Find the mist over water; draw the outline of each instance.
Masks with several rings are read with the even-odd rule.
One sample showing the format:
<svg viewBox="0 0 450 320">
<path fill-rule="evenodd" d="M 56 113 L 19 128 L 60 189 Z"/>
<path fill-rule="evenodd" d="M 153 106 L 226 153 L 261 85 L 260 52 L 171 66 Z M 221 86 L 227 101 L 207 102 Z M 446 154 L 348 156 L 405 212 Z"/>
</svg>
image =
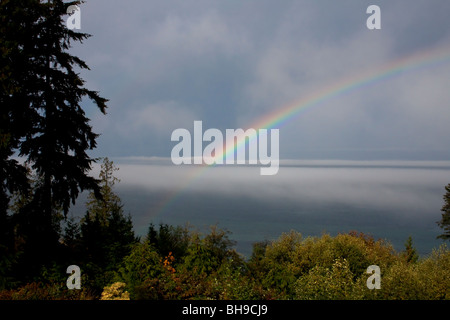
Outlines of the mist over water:
<svg viewBox="0 0 450 320">
<path fill-rule="evenodd" d="M 444 186 L 450 182 L 450 164 L 445 162 L 298 162 L 284 162 L 276 176 L 259 176 L 259 167 L 227 166 L 202 168 L 191 166 L 175 166 L 155 161 L 135 163 L 116 163 L 120 169 L 117 174 L 121 180 L 116 190 L 123 202 L 125 213 L 130 213 L 137 233 L 144 237 L 150 222 L 183 225 L 187 224 L 206 232 L 209 226 L 215 225 L 231 231 L 231 238 L 237 242 L 237 250 L 247 256 L 251 254 L 252 242 L 275 239 L 285 232 L 296 230 L 304 236 L 319 236 L 323 233 L 335 234 L 354 230 L 370 234 L 376 239 L 381 238 L 390 241 L 396 250 L 403 250 L 406 239 L 412 235 L 414 244 L 421 255 L 426 255 L 443 242 L 435 237 L 443 232 L 436 223 L 441 217 L 440 209 L 443 204 Z"/>
</svg>

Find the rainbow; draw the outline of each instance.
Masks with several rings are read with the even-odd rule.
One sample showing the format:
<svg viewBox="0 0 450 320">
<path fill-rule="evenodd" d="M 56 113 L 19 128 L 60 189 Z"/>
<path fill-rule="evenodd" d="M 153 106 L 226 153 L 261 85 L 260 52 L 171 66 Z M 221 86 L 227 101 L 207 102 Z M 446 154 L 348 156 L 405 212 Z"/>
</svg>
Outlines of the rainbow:
<svg viewBox="0 0 450 320">
<path fill-rule="evenodd" d="M 376 84 L 381 81 L 385 81 L 394 77 L 426 68 L 434 67 L 446 62 L 450 61 L 450 47 L 436 49 L 419 52 L 390 62 L 384 65 L 350 77 L 342 79 L 320 89 L 285 106 L 278 108 L 260 118 L 247 128 L 262 129 L 279 128 L 294 120 L 303 113 L 308 110 L 332 99 L 365 87 Z M 199 178 L 211 165 L 200 165 L 194 170 L 189 175 L 186 180 L 175 189 L 167 194 L 157 207 L 152 210 L 155 217 L 161 215 L 179 196 L 191 183 Z M 238 137 L 236 143 L 226 146 L 221 154 L 216 154 L 216 158 L 221 157 L 225 160 L 226 157 L 234 155 L 238 148 L 245 147 L 246 136 Z M 258 136 L 254 134 L 250 139 L 254 139 Z"/>
</svg>

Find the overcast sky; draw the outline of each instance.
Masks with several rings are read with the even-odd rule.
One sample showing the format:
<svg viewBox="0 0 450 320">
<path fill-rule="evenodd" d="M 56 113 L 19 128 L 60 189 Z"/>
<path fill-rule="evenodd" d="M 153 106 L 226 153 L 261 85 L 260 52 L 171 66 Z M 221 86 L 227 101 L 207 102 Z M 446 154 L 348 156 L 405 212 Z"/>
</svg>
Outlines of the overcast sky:
<svg viewBox="0 0 450 320">
<path fill-rule="evenodd" d="M 185 128 L 192 132 L 194 119 L 203 121 L 203 128 L 234 129 L 251 125 L 267 114 L 324 89 L 410 56 L 425 56 L 429 51 L 450 55 L 450 0 L 281 0 L 87 0 L 81 7 L 81 31 L 93 35 L 82 44 L 75 44 L 71 51 L 87 62 L 91 70 L 81 72 L 88 88 L 96 90 L 109 101 L 106 117 L 88 101 L 83 102 L 95 132 L 101 134 L 93 157 L 111 157 L 120 167 L 118 174 L 124 191 L 130 185 L 138 188 L 124 193 L 125 210 L 132 213 L 138 230 L 144 231 L 150 220 L 191 209 L 208 217 L 211 212 L 220 212 L 224 217 L 246 215 L 233 206 L 239 201 L 219 202 L 221 198 L 245 199 L 243 203 L 293 203 L 292 214 L 297 214 L 308 203 L 318 206 L 337 203 L 359 209 L 362 216 L 368 209 L 385 213 L 375 219 L 387 223 L 391 217 L 409 217 L 422 227 L 423 235 L 403 227 L 400 245 L 408 232 L 421 241 L 435 240 L 445 184 L 450 183 L 450 60 L 395 75 L 331 98 L 305 112 L 280 127 L 280 157 L 284 166 L 276 176 L 261 176 L 255 167 L 215 167 L 206 169 L 190 166 L 175 166 L 168 159 L 176 142 L 170 141 L 173 129 Z M 374 4 L 381 8 L 381 30 L 369 30 L 366 26 L 368 6 Z M 425 160 L 405 170 L 405 160 Z M 186 200 L 192 194 L 203 196 L 193 204 Z M 251 209 L 262 216 L 265 205 Z M 267 228 L 277 219 L 285 221 L 276 213 Z M 146 157 L 166 158 L 150 160 Z"/>
<path fill-rule="evenodd" d="M 409 1 L 319 0 L 294 1 L 254 0 L 89 0 L 81 6 L 81 31 L 93 35 L 82 44 L 76 44 L 71 51 L 87 62 L 92 70 L 81 73 L 88 87 L 99 91 L 109 102 L 106 116 L 101 115 L 88 101 L 85 105 L 95 131 L 101 134 L 95 156 L 123 157 L 136 156 L 169 157 L 175 143 L 170 140 L 171 132 L 177 128 L 186 128 L 192 132 L 194 120 L 203 120 L 203 128 L 237 128 L 247 126 L 266 114 L 332 84 L 406 56 L 432 50 L 450 51 L 450 2 L 445 0 Z M 357 159 L 449 160 L 450 114 L 450 60 L 375 83 L 329 100 L 280 127 L 280 158 L 285 159 Z M 381 30 L 368 30 L 366 8 L 373 3 L 381 7 Z"/>
</svg>

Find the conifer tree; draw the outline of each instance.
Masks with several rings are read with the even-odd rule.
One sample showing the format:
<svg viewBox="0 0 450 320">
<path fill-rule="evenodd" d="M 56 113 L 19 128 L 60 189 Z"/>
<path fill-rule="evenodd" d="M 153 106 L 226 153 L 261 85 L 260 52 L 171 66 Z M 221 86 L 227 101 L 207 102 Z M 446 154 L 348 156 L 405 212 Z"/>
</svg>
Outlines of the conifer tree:
<svg viewBox="0 0 450 320">
<path fill-rule="evenodd" d="M 404 255 L 408 263 L 415 263 L 418 261 L 419 257 L 416 250 L 413 245 L 413 241 L 411 236 L 410 235 L 405 243 L 405 250 Z"/>
<path fill-rule="evenodd" d="M 91 192 L 88 197 L 88 202 L 86 203 L 88 211 L 87 212 L 92 220 L 94 218 L 98 220 L 101 226 L 108 226 L 110 215 L 114 212 L 122 212 L 122 206 L 120 197 L 113 191 L 114 186 L 120 181 L 113 173 L 119 170 L 107 157 L 104 157 L 99 176 L 99 185 L 100 187 L 99 192 L 101 196 L 100 198 L 95 195 L 95 193 Z"/>
<path fill-rule="evenodd" d="M 63 241 L 64 245 L 68 248 L 69 252 L 72 253 L 76 251 L 79 248 L 80 236 L 81 233 L 80 226 L 76 221 L 74 216 L 70 216 L 67 220 L 66 225 L 64 229 Z"/>
<path fill-rule="evenodd" d="M 68 52 L 73 42 L 82 42 L 90 35 L 68 29 L 65 22 L 66 12 L 69 5 L 80 5 L 79 0 L 67 3 L 61 0 L 42 1 L 38 0 L 1 0 L 0 5 L 1 88 L 0 139 L 0 160 L 2 167 L 0 174 L 2 186 L 0 191 L 1 211 L 0 219 L 5 220 L 4 208 L 9 199 L 5 197 L 6 191 L 16 188 L 24 188 L 25 184 L 18 185 L 12 181 L 22 182 L 26 180 L 24 168 L 10 157 L 15 153 L 25 158 L 37 175 L 40 183 L 33 191 L 33 200 L 24 210 L 34 223 L 35 235 L 41 235 L 31 240 L 39 250 L 50 250 L 59 237 L 58 230 L 54 229 L 55 214 L 61 208 L 66 215 L 70 206 L 74 202 L 82 190 L 92 190 L 99 196 L 98 180 L 88 175 L 94 160 L 86 152 L 96 147 L 97 134 L 93 132 L 82 106 L 82 99 L 86 97 L 90 99 L 97 105 L 101 112 L 105 113 L 107 100 L 99 96 L 98 92 L 87 89 L 77 70 L 89 69 L 84 61 Z"/>
<path fill-rule="evenodd" d="M 65 22 L 68 5 L 80 5 L 80 1 L 65 2 L 61 0 L 1 0 L 0 8 L 0 166 L 0 253 L 10 250 L 13 230 L 21 240 L 24 252 L 20 259 L 21 274 L 28 272 L 30 278 L 38 275 L 42 266 L 58 258 L 60 246 L 60 211 L 66 214 L 82 190 L 92 190 L 100 197 L 98 181 L 88 174 L 94 161 L 86 152 L 96 147 L 97 134 L 93 132 L 82 106 L 82 100 L 87 97 L 95 103 L 101 112 L 105 113 L 107 100 L 99 96 L 98 92 L 87 89 L 78 71 L 89 68 L 84 61 L 68 52 L 73 42 L 83 42 L 89 35 L 68 29 Z M 29 200 L 10 218 L 7 210 L 11 195 L 18 190 Z M 16 155 L 23 157 L 30 166 L 37 181 L 30 190 L 25 167 L 12 157 Z"/>
<path fill-rule="evenodd" d="M 446 192 L 443 197 L 444 201 L 444 205 L 441 209 L 442 213 L 442 217 L 440 221 L 438 221 L 438 225 L 444 230 L 444 233 L 436 237 L 441 239 L 446 240 L 450 239 L 450 184 L 448 184 L 445 188 Z"/>
<path fill-rule="evenodd" d="M 120 181 L 113 173 L 119 169 L 108 158 L 104 158 L 99 176 L 100 178 L 100 191 L 101 198 L 96 197 L 93 192 L 88 196 L 87 211 L 81 222 L 81 235 L 82 247 L 86 249 L 88 256 L 85 258 L 90 262 L 94 263 L 104 268 L 111 269 L 116 268 L 118 263 L 122 260 L 125 255 L 129 254 L 131 247 L 137 240 L 134 234 L 132 222 L 130 216 L 125 216 L 123 210 L 123 205 L 120 198 L 114 191 L 114 185 Z"/>
<path fill-rule="evenodd" d="M 28 121 L 32 118 L 32 114 L 26 112 L 29 98 L 23 87 L 24 83 L 30 83 L 30 73 L 24 66 L 26 60 L 30 58 L 24 53 L 30 46 L 31 39 L 27 39 L 26 32 L 31 32 L 33 18 L 23 10 L 18 10 L 18 6 L 24 5 L 22 1 L 0 1 L 0 8 L 0 265 L 3 265 L 2 261 L 13 253 L 13 226 L 8 211 L 10 200 L 10 195 L 20 190 L 25 191 L 28 187 L 26 169 L 19 164 L 17 160 L 12 158 L 19 145 L 20 139 L 25 133 L 24 128 L 31 126 Z M 30 10 L 35 9 L 30 6 Z"/>
<path fill-rule="evenodd" d="M 84 88 L 84 82 L 75 69 L 89 69 L 84 61 L 68 53 L 73 41 L 81 42 L 90 36 L 68 29 L 65 23 L 66 11 L 69 5 L 80 4 L 79 0 L 65 4 L 62 0 L 43 1 L 35 0 L 7 0 L 1 2 L 2 36 L 2 52 L 4 57 L 6 76 L 2 77 L 2 83 L 5 90 L 2 95 L 6 103 L 2 111 L 2 121 L 8 121 L 1 138 L 8 141 L 8 148 L 19 150 L 19 155 L 27 158 L 33 168 L 43 179 L 42 189 L 35 194 L 43 213 L 49 215 L 53 205 L 59 205 L 66 212 L 82 190 L 89 189 L 98 191 L 97 181 L 88 175 L 94 160 L 88 156 L 87 151 L 96 147 L 96 139 L 98 135 L 93 132 L 81 104 L 83 98 L 88 97 L 98 106 L 101 112 L 105 112 L 107 100 L 99 96 L 97 92 Z"/>
</svg>

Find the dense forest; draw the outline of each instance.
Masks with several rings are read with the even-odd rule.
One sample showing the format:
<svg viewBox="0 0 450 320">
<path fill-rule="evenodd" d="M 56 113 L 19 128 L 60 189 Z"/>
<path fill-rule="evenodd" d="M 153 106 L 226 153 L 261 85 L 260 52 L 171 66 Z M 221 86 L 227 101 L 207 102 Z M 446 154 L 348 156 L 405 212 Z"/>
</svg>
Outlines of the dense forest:
<svg viewBox="0 0 450 320">
<path fill-rule="evenodd" d="M 88 152 L 95 148 L 98 135 L 94 132 L 82 107 L 83 98 L 92 100 L 101 113 L 106 113 L 106 99 L 85 87 L 78 71 L 89 68 L 84 61 L 67 53 L 72 41 L 81 42 L 89 36 L 66 28 L 63 18 L 69 6 L 80 2 L 24 0 L 5 0 L 0 2 L 0 183 L 0 300 L 34 300 L 192 299 L 450 299 L 450 251 L 444 244 L 425 257 L 418 257 L 411 238 L 405 240 L 405 250 L 396 252 L 390 243 L 355 231 L 334 236 L 304 237 L 300 232 L 288 230 L 277 239 L 255 243 L 250 257 L 246 258 L 237 252 L 230 233 L 215 226 L 203 233 L 190 226 L 155 225 L 149 221 L 148 233 L 140 238 L 134 233 L 132 217 L 124 213 L 123 205 L 114 188 L 119 181 L 114 174 L 117 169 L 109 158 L 104 158 L 98 179 L 91 176 L 92 165 L 99 160 L 89 157 Z M 439 224 L 445 231 L 441 238 L 450 238 L 450 184 L 444 199 L 442 219 Z M 72 217 L 69 210 L 82 192 L 89 192 L 84 217 Z M 370 288 L 368 267 L 376 265 L 380 271 L 380 288 Z M 71 273 L 69 266 L 79 266 L 80 288 L 71 288 Z"/>
</svg>

